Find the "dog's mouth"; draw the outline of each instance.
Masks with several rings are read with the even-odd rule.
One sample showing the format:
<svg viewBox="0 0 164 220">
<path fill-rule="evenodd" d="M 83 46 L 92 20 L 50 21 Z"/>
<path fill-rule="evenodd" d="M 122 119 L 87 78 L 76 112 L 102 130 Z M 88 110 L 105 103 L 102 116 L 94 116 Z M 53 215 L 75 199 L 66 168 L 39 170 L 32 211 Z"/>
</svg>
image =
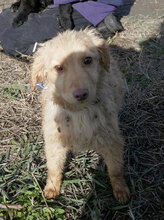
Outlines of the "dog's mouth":
<svg viewBox="0 0 164 220">
<path fill-rule="evenodd" d="M 77 101 L 73 104 L 71 105 L 79 105 L 81 109 L 82 108 L 83 108 L 90 105 L 91 103 L 92 105 L 92 101 L 86 100 L 79 100 L 81 101 Z"/>
<path fill-rule="evenodd" d="M 100 102 L 99 99 L 100 98 L 95 97 L 94 99 L 90 99 L 89 97 L 85 99 L 78 100 L 74 99 L 76 100 L 74 102 L 70 102 L 70 101 L 55 95 L 54 93 L 54 103 L 59 105 L 65 109 L 67 109 L 71 111 L 79 111 L 84 109 L 85 108 L 98 103 Z"/>
<path fill-rule="evenodd" d="M 70 109 L 74 109 L 75 111 L 80 110 L 81 110 L 90 106 L 96 105 L 100 103 L 101 101 L 102 100 L 98 97 L 93 98 L 95 99 L 89 100 L 89 99 L 77 101 L 75 104 L 70 104 L 69 102 L 67 107 Z"/>
<path fill-rule="evenodd" d="M 84 87 L 82 88 L 75 89 L 70 92 L 66 93 L 57 92 L 55 91 L 53 95 L 53 97 L 54 103 L 62 107 L 71 111 L 78 111 L 82 110 L 87 107 L 91 106 L 96 103 L 97 103 L 98 97 L 97 99 L 98 95 L 96 90 L 97 89 Z"/>
</svg>

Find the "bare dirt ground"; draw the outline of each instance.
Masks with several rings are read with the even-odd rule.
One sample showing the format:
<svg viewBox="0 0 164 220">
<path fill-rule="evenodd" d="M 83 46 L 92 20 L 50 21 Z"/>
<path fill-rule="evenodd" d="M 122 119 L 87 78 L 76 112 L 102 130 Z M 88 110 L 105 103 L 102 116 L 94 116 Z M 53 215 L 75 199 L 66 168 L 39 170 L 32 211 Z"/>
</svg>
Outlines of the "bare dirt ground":
<svg viewBox="0 0 164 220">
<path fill-rule="evenodd" d="M 124 220 L 129 219 L 136 220 L 145 219 L 162 220 L 164 215 L 164 15 L 163 0 L 157 0 L 145 1 L 137 0 L 132 8 L 130 16 L 125 17 L 121 20 L 126 30 L 108 41 L 115 56 L 118 59 L 120 67 L 127 81 L 127 92 L 124 105 L 120 114 L 120 125 L 126 141 L 125 150 L 126 177 L 132 193 L 131 199 L 129 203 L 123 206 L 119 204 L 114 200 L 104 164 L 102 160 L 93 152 L 84 153 L 73 157 L 64 174 L 64 182 L 60 197 L 57 201 L 48 203 L 49 207 L 64 207 L 66 217 L 61 219 L 116 219 Z M 42 148 L 43 144 L 43 139 L 41 129 L 41 122 L 39 98 L 40 91 L 39 89 L 33 94 L 23 85 L 29 81 L 30 69 L 30 62 L 19 59 L 16 59 L 5 54 L 1 50 L 0 55 L 0 150 L 0 184 L 1 188 L 0 193 L 0 203 L 4 202 L 2 198 L 6 194 L 6 200 L 13 204 L 18 198 L 22 194 L 18 193 L 16 189 L 23 190 L 29 184 L 37 181 L 43 189 L 45 182 L 45 160 Z M 0 10 L 11 4 L 12 0 L 4 1 L 0 0 Z M 33 203 L 33 209 L 46 205 L 41 201 L 38 206 Z M 40 216 L 37 219 L 47 219 Z M 0 210 L 0 214 L 5 212 Z"/>
</svg>

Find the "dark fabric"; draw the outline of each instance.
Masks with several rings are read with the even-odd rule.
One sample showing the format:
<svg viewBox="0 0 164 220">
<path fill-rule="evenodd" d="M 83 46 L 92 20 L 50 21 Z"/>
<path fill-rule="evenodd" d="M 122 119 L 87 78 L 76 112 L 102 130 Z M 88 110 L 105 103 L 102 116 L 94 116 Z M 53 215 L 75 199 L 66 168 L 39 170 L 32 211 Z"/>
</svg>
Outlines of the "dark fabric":
<svg viewBox="0 0 164 220">
<path fill-rule="evenodd" d="M 116 15 L 120 18 L 129 14 L 131 8 L 135 1 L 136 0 L 96 0 L 92 1 L 78 0 L 54 0 L 54 5 L 51 5 L 47 7 L 52 8 L 59 6 L 57 5 L 63 4 L 72 3 L 72 7 L 75 9 L 89 21 L 95 26 L 97 25 L 104 20 L 104 18 L 112 12 L 112 13 Z"/>
<path fill-rule="evenodd" d="M 100 23 L 100 22 L 104 20 L 105 17 L 116 10 L 117 9 L 113 6 L 106 4 L 98 2 L 86 1 L 88 2 L 84 2 L 73 4 L 73 8 L 75 9 L 82 15 L 90 22 L 95 26 Z"/>
<path fill-rule="evenodd" d="M 28 18 L 28 21 L 26 22 L 21 26 L 17 28 L 13 28 L 12 26 L 12 22 L 15 15 L 15 13 L 11 13 L 10 9 L 5 9 L 0 15 L 0 37 L 1 45 L 3 48 L 5 53 L 6 53 L 13 56 L 19 56 L 20 54 L 31 55 L 33 52 L 33 50 L 35 42 L 40 42 L 38 43 L 44 42 L 56 36 L 58 32 L 62 32 L 63 30 L 59 25 L 57 20 L 58 14 L 58 8 L 54 8 L 52 9 L 47 10 L 43 13 L 31 13 Z M 87 26 L 91 24 L 75 10 L 74 10 L 72 15 L 74 21 L 75 29 L 78 30 Z"/>
<path fill-rule="evenodd" d="M 10 9 L 5 9 L 0 15 L 0 41 L 5 53 L 14 56 L 18 56 L 21 54 L 32 55 L 33 53 L 34 46 L 36 42 L 41 43 L 52 38 L 56 36 L 58 32 L 62 32 L 64 30 L 59 26 L 58 17 L 58 7 L 54 7 L 56 8 L 48 9 L 41 13 L 31 13 L 28 18 L 28 21 L 21 26 L 17 28 L 12 28 L 12 21 L 16 14 L 11 12 Z M 129 13 L 130 9 L 133 4 L 135 0 L 97 0 L 98 2 L 105 3 L 113 4 L 116 8 L 114 14 L 120 18 L 124 15 L 126 15 Z M 83 28 L 92 24 L 88 20 L 83 17 L 79 12 L 73 9 L 73 20 L 76 30 Z M 104 22 L 100 22 L 100 29 L 104 29 Z M 76 1 L 74 0 L 58 0 L 58 2 L 71 1 Z M 105 30 L 107 36 L 109 36 L 109 32 Z M 115 29 L 116 27 L 115 23 L 114 25 Z"/>
<path fill-rule="evenodd" d="M 105 17 L 116 10 L 116 8 L 114 5 L 110 5 L 110 2 L 114 3 L 113 2 L 113 0 L 108 0 L 104 3 L 98 1 L 100 0 L 94 1 L 84 1 L 83 3 L 83 0 L 54 0 L 54 5 L 47 6 L 50 8 L 53 8 L 59 5 L 64 4 L 72 3 L 72 7 L 75 9 L 90 22 L 95 26 L 101 22 Z M 120 0 L 117 2 L 118 0 L 116 0 L 116 6 L 118 2 L 119 6 L 120 4 Z"/>
</svg>

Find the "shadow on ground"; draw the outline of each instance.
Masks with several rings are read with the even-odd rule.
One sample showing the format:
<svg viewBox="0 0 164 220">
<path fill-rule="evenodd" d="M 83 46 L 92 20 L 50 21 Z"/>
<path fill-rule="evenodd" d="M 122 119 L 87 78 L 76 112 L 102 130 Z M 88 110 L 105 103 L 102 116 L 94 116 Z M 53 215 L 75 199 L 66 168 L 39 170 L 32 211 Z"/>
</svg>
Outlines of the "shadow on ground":
<svg viewBox="0 0 164 220">
<path fill-rule="evenodd" d="M 98 165 L 98 169 L 94 171 L 95 175 L 91 190 L 92 194 L 89 198 L 83 210 L 84 217 L 81 219 L 85 219 L 87 213 L 88 219 L 144 219 L 152 218 L 155 219 L 162 219 L 164 208 L 164 189 L 163 185 L 164 171 L 164 103 L 164 23 L 162 23 L 160 34 L 161 38 L 159 39 L 153 36 L 140 44 L 141 52 L 138 52 L 133 49 L 125 50 L 115 45 L 111 45 L 112 51 L 119 61 L 122 70 L 127 80 L 127 93 L 124 106 L 120 114 L 120 123 L 125 139 L 125 153 L 126 175 L 131 191 L 131 199 L 128 205 L 121 205 L 115 201 L 112 195 L 111 185 L 109 183 L 107 172 L 105 172 L 105 167 L 102 162 Z"/>
<path fill-rule="evenodd" d="M 75 156 L 71 159 L 64 172 L 63 185 L 61 191 L 61 195 L 54 201 L 49 201 L 45 202 L 41 195 L 41 190 L 45 186 L 46 175 L 45 158 L 42 148 L 43 142 L 38 140 L 34 134 L 34 140 L 31 134 L 34 131 L 28 130 L 23 131 L 28 134 L 23 137 L 22 143 L 18 142 L 12 142 L 17 151 L 16 155 L 19 163 L 10 161 L 9 152 L 0 158 L 0 162 L 2 166 L 0 179 L 1 191 L 0 203 L 4 202 L 4 196 L 9 203 L 18 203 L 24 206 L 22 213 L 27 213 L 25 217 L 17 217 L 17 219 L 25 219 L 34 213 L 37 220 L 37 209 L 39 213 L 38 219 L 48 219 L 48 216 L 43 216 L 47 205 L 58 213 L 49 219 L 81 219 L 124 220 L 133 219 L 137 220 L 141 219 L 146 220 L 150 218 L 157 220 L 163 219 L 164 207 L 164 190 L 163 185 L 164 163 L 164 94 L 164 22 L 161 27 L 160 39 L 153 36 L 140 44 L 141 50 L 140 52 L 130 49 L 124 49 L 112 43 L 111 48 L 115 57 L 119 60 L 120 67 L 127 81 L 127 92 L 124 105 L 120 114 L 120 120 L 121 128 L 125 138 L 125 154 L 126 178 L 131 190 L 131 199 L 127 205 L 120 205 L 114 198 L 112 194 L 112 190 L 103 159 L 98 156 L 95 152 L 85 152 Z M 40 118 L 37 119 L 32 128 L 37 127 L 40 133 Z M 62 217 L 61 209 L 65 211 L 66 218 Z M 29 106 L 34 102 L 29 99 Z M 4 209 L 0 214 L 5 213 Z M 38 107 L 35 110 L 36 115 Z M 14 138 L 18 138 L 16 134 Z M 33 140 L 33 145 L 30 144 Z"/>
</svg>

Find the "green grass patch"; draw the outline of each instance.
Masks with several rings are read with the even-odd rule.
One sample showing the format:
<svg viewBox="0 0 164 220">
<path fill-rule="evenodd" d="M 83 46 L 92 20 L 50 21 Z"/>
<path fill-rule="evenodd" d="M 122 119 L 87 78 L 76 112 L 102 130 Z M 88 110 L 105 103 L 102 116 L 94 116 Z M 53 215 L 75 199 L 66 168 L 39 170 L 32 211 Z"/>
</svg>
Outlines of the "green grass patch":
<svg viewBox="0 0 164 220">
<path fill-rule="evenodd" d="M 26 136 L 23 137 L 25 146 L 23 148 L 17 141 L 13 140 L 12 142 L 14 150 L 13 150 L 17 158 L 13 161 L 8 161 L 8 156 L 6 155 L 1 157 L 0 160 L 1 167 L 0 172 L 0 187 L 1 189 L 0 204 L 6 204 L 6 206 L 15 205 L 19 205 L 22 207 L 20 210 L 16 210 L 8 208 L 0 208 L 0 217 L 3 217 L 5 219 L 9 219 L 12 215 L 12 219 L 30 220 L 35 219 L 55 219 L 62 220 L 66 219 L 64 209 L 55 204 L 53 206 L 49 207 L 43 195 L 42 188 L 45 183 L 46 179 L 46 165 L 44 160 L 42 160 L 43 152 L 41 146 L 37 145 L 30 145 Z"/>
<path fill-rule="evenodd" d="M 13 99 L 20 98 L 21 96 L 21 91 L 24 91 L 26 88 L 24 86 L 20 85 L 8 85 L 2 84 L 4 85 L 0 85 L 1 90 L 1 94 L 9 99 Z"/>
<path fill-rule="evenodd" d="M 105 219 L 106 213 L 110 214 L 117 209 L 121 210 L 128 206 L 122 206 L 114 199 L 107 172 L 98 171 L 96 167 L 99 161 L 98 155 L 93 152 L 84 152 L 75 156 L 66 167 L 63 177 L 63 182 L 60 196 L 54 200 L 47 200 L 44 198 L 43 191 L 46 181 L 47 175 L 47 170 L 44 152 L 42 146 L 38 144 L 30 144 L 28 138 L 25 134 L 23 137 L 23 144 L 21 144 L 15 140 L 12 141 L 13 148 L 12 151 L 15 156 L 14 160 L 10 161 L 10 151 L 0 157 L 0 167 L 1 165 L 0 174 L 0 204 L 7 207 L 5 208 L 0 208 L 0 217 L 6 219 L 17 219 L 23 220 L 48 219 L 62 220 L 69 219 L 80 219 L 83 215 L 86 218 L 91 216 L 95 219 Z M 21 206 L 21 209 L 16 210 L 11 207 L 14 206 Z"/>
</svg>

